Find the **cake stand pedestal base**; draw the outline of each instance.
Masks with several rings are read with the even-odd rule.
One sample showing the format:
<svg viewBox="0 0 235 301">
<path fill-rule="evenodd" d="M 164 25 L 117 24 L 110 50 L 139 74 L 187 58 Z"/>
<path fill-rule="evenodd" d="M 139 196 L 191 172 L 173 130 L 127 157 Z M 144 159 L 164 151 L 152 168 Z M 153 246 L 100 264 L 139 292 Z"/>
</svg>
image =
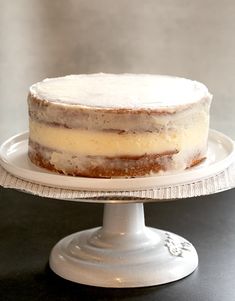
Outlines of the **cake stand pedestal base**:
<svg viewBox="0 0 235 301">
<path fill-rule="evenodd" d="M 145 226 L 143 204 L 139 203 L 137 204 L 106 204 L 104 209 L 103 226 L 101 227 L 79 232 L 66 237 L 57 243 L 53 249 L 50 256 L 50 266 L 53 271 L 60 276 L 66 279 L 83 284 L 104 287 L 140 287 L 158 285 L 174 281 L 182 278 L 188 275 L 194 271 L 198 264 L 198 257 L 195 248 L 185 239 L 175 234 L 169 232 L 148 227 Z"/>
</svg>

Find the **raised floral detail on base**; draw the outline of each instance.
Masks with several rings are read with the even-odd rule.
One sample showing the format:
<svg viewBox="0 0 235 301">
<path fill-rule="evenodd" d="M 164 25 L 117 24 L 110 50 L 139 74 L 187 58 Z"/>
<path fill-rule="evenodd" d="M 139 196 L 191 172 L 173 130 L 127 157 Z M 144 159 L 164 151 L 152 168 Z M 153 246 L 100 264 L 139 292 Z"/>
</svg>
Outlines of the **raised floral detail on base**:
<svg viewBox="0 0 235 301">
<path fill-rule="evenodd" d="M 190 252 L 192 249 L 192 244 L 185 240 L 180 241 L 179 239 L 174 239 L 174 237 L 169 233 L 167 232 L 165 233 L 166 237 L 165 242 L 165 246 L 167 247 L 171 255 L 181 257 L 183 257 L 184 252 L 186 251 Z"/>
</svg>

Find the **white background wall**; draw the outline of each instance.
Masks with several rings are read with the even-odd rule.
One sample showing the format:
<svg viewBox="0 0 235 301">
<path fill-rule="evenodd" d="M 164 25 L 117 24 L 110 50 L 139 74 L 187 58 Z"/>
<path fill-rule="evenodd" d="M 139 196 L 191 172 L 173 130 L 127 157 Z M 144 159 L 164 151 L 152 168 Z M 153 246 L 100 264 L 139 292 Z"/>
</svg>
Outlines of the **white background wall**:
<svg viewBox="0 0 235 301">
<path fill-rule="evenodd" d="M 0 0 L 0 142 L 14 134 L 27 129 L 27 105 L 26 100 L 29 85 L 46 77 L 50 77 L 78 73 L 108 72 L 119 73 L 125 72 L 148 73 L 156 73 L 183 76 L 201 81 L 207 85 L 214 96 L 211 114 L 211 127 L 221 130 L 235 139 L 234 113 L 235 107 L 235 1 L 231 0 L 163 0 L 34 0 Z"/>
</svg>

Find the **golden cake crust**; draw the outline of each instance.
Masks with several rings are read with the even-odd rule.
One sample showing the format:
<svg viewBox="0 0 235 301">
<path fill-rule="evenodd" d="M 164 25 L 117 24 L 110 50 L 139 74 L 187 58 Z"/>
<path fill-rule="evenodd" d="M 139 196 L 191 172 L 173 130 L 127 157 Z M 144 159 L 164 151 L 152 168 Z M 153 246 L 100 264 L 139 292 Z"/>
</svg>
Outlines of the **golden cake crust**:
<svg viewBox="0 0 235 301">
<path fill-rule="evenodd" d="M 88 164 L 84 170 L 79 169 L 74 166 L 65 170 L 58 169 L 48 160 L 44 154 L 45 150 L 49 155 L 54 151 L 47 148 L 41 146 L 33 141 L 29 140 L 29 149 L 28 154 L 30 159 L 34 164 L 38 166 L 57 173 L 73 176 L 78 176 L 99 178 L 124 177 L 130 177 L 143 176 L 156 173 L 156 174 L 162 171 L 166 171 L 170 162 L 171 162 L 172 158 L 177 152 L 168 152 L 168 153 L 148 155 L 128 157 L 126 156 L 111 158 L 108 157 L 104 158 L 96 158 L 101 159 L 104 163 L 98 166 L 93 166 L 92 164 Z M 190 158 L 187 164 L 187 168 L 189 168 L 199 164 L 205 159 L 200 153 L 196 153 L 192 158 Z M 128 168 L 124 168 L 124 166 L 128 166 Z"/>
</svg>

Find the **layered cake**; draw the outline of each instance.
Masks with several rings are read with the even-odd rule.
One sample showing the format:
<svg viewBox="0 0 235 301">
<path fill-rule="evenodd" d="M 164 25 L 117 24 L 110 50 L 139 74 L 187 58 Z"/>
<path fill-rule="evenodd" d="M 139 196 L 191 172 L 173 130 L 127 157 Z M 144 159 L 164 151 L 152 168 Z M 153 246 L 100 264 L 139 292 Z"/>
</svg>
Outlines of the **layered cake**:
<svg viewBox="0 0 235 301">
<path fill-rule="evenodd" d="M 46 169 L 67 175 L 93 177 L 140 176 L 149 175 L 161 172 L 183 170 L 201 162 L 206 157 L 209 125 L 209 112 L 212 96 L 206 87 L 201 83 L 178 77 L 140 74 L 100 74 L 72 75 L 63 77 L 46 79 L 31 86 L 28 97 L 29 115 L 29 158 L 35 164 Z"/>
</svg>

